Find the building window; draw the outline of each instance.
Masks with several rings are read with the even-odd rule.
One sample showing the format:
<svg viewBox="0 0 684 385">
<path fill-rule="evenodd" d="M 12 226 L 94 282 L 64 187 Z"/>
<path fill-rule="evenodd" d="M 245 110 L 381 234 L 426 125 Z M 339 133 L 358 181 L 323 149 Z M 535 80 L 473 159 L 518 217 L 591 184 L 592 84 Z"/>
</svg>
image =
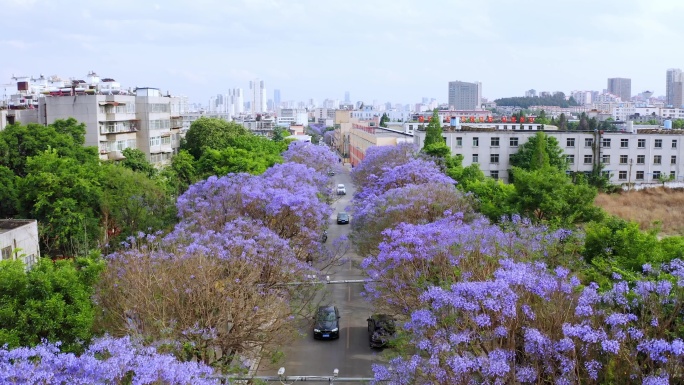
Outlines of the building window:
<svg viewBox="0 0 684 385">
<path fill-rule="evenodd" d="M 629 139 L 621 139 L 621 148 L 628 148 L 629 146 Z"/>
<path fill-rule="evenodd" d="M 568 164 L 574 164 L 575 162 L 575 156 L 573 155 L 566 155 L 566 157 Z"/>
<path fill-rule="evenodd" d="M 575 138 L 567 138 L 566 141 L 566 147 L 574 147 L 575 145 Z"/>
<path fill-rule="evenodd" d="M 593 139 L 591 138 L 585 138 L 585 147 L 592 147 L 593 143 Z"/>
<path fill-rule="evenodd" d="M 620 164 L 627 164 L 628 160 L 628 155 L 620 155 Z"/>
<path fill-rule="evenodd" d="M 637 158 L 637 164 L 645 164 L 645 155 L 638 155 Z"/>
<path fill-rule="evenodd" d="M 503 127 L 504 130 L 507 130 L 508 128 L 507 124 L 506 126 L 505 124 Z"/>
<path fill-rule="evenodd" d="M 510 140 L 510 146 L 513 147 L 518 147 L 519 143 L 519 142 L 517 137 L 511 137 Z"/>
<path fill-rule="evenodd" d="M 661 172 L 659 171 L 654 171 L 653 174 L 653 180 L 657 180 L 660 179 L 661 175 Z"/>
<path fill-rule="evenodd" d="M 171 144 L 171 136 L 166 136 L 161 138 L 161 144 L 163 145 L 167 145 Z"/>
<path fill-rule="evenodd" d="M 637 171 L 636 174 L 636 180 L 644 180 L 644 171 Z"/>
<path fill-rule="evenodd" d="M 593 156 L 591 155 L 584 155 L 584 164 L 592 164 L 593 158 Z"/>
<path fill-rule="evenodd" d="M 671 147 L 673 148 L 677 148 L 677 140 L 672 140 L 672 144 Z"/>
<path fill-rule="evenodd" d="M 674 171 L 670 171 L 670 179 L 674 180 L 675 178 L 676 180 L 676 172 Z"/>
<path fill-rule="evenodd" d="M 478 147 L 479 145 L 479 138 L 477 137 L 473 137 L 473 147 Z"/>
<path fill-rule="evenodd" d="M 479 161 L 479 155 L 477 154 L 473 154 L 472 161 L 472 163 L 478 163 Z"/>
<path fill-rule="evenodd" d="M 619 180 L 623 180 L 627 179 L 627 171 L 619 171 L 619 175 L 618 176 Z"/>
<path fill-rule="evenodd" d="M 528 130 L 532 130 L 534 128 L 532 126 L 528 126 Z"/>
<path fill-rule="evenodd" d="M 654 164 L 661 164 L 662 157 L 660 156 L 662 155 L 655 155 L 654 158 Z"/>
<path fill-rule="evenodd" d="M 654 148 L 662 148 L 662 139 L 655 139 L 654 144 Z"/>
<path fill-rule="evenodd" d="M 602 147 L 606 148 L 610 148 L 611 146 L 611 139 L 609 138 L 603 138 L 602 141 Z"/>
<path fill-rule="evenodd" d="M 645 148 L 646 146 L 646 140 L 644 139 L 638 139 L 638 146 L 636 147 L 641 148 Z"/>
<path fill-rule="evenodd" d="M 671 155 L 671 164 L 674 164 L 672 165 L 676 164 L 676 159 L 677 157 L 673 155 L 672 157 Z"/>
<path fill-rule="evenodd" d="M 499 163 L 499 154 L 490 154 L 490 163 Z"/>
<path fill-rule="evenodd" d="M 499 171 L 495 170 L 491 171 L 490 172 L 490 177 L 493 179 L 498 180 L 499 178 Z"/>
<path fill-rule="evenodd" d="M 600 161 L 604 164 L 610 164 L 610 155 L 604 155 L 606 154 L 602 155 L 602 160 Z"/>
<path fill-rule="evenodd" d="M 456 137 L 456 146 L 461 147 L 462 145 L 462 139 L 464 138 L 460 137 Z"/>
<path fill-rule="evenodd" d="M 2 248 L 2 255 L 1 253 L 2 260 L 11 260 L 12 258 L 12 247 L 10 246 L 9 246 Z"/>
<path fill-rule="evenodd" d="M 499 138 L 497 137 L 493 137 L 491 138 L 490 139 L 490 143 L 491 147 L 499 147 Z"/>
</svg>

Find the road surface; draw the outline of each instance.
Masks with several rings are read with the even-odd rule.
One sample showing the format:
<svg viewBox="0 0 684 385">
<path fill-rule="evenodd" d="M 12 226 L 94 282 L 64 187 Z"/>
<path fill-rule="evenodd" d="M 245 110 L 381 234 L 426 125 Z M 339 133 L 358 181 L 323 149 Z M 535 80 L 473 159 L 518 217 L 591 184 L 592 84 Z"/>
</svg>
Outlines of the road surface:
<svg viewBox="0 0 684 385">
<path fill-rule="evenodd" d="M 300 327 L 304 336 L 296 340 L 289 346 L 283 348 L 285 356 L 282 361 L 274 365 L 262 358 L 257 375 L 262 376 L 276 376 L 279 367 L 285 368 L 285 376 L 331 376 L 334 369 L 339 369 L 339 377 L 372 377 L 371 364 L 381 362 L 381 351 L 369 348 L 366 320 L 371 313 L 371 307 L 360 295 L 364 285 L 357 283 L 352 284 L 332 284 L 324 286 L 327 302 L 337 305 L 341 314 L 340 323 L 340 338 L 336 340 L 314 340 L 312 336 L 312 325 L 307 322 Z M 330 218 L 328 245 L 342 235 L 349 235 L 350 225 L 336 225 L 337 212 L 347 210 L 354 192 L 348 167 L 339 167 L 333 179 L 332 187 L 342 182 L 346 187 L 347 195 L 339 197 L 333 205 L 333 213 Z M 349 258 L 349 262 L 333 268 L 330 275 L 330 280 L 364 279 L 365 275 L 358 267 L 359 255 L 349 252 L 344 256 Z"/>
</svg>

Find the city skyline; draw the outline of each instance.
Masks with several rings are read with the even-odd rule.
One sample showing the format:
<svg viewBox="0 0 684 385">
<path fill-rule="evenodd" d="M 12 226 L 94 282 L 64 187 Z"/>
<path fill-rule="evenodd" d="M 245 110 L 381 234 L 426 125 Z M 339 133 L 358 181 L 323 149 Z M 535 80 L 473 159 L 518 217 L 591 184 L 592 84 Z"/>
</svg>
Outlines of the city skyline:
<svg viewBox="0 0 684 385">
<path fill-rule="evenodd" d="M 192 102 L 205 103 L 209 97 L 237 87 L 248 91 L 250 79 L 262 79 L 271 99 L 273 89 L 279 89 L 284 101 L 343 99 L 348 91 L 353 101 L 415 103 L 425 96 L 447 103 L 449 81 L 481 81 L 483 97 L 490 99 L 523 95 L 527 89 L 569 92 L 573 90 L 602 90 L 610 77 L 630 78 L 633 95 L 649 89 L 655 96 L 666 95 L 666 69 L 684 67 L 684 52 L 668 48 L 671 43 L 684 37 L 684 28 L 676 19 L 684 8 L 684 3 L 661 0 L 651 1 L 557 2 L 551 7 L 539 0 L 508 4 L 492 1 L 468 2 L 358 1 L 321 5 L 313 0 L 200 2 L 191 7 L 172 1 L 140 4 L 127 0 L 114 3 L 71 2 L 67 8 L 59 2 L 0 0 L 5 29 L 0 48 L 7 60 L 0 67 L 1 83 L 8 83 L 11 76 L 57 75 L 79 77 L 91 71 L 113 77 L 128 87 L 157 87 L 177 95 L 187 95 Z M 639 47 L 649 47 L 649 52 L 661 52 L 657 61 L 647 54 L 637 54 Z"/>
</svg>

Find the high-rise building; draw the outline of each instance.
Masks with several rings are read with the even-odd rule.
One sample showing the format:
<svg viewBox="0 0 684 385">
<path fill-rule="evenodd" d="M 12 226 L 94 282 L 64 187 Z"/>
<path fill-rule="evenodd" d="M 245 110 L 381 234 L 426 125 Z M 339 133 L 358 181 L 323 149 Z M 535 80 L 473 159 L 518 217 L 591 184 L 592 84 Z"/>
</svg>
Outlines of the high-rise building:
<svg viewBox="0 0 684 385">
<path fill-rule="evenodd" d="M 229 100 L 228 103 L 230 107 L 228 112 L 232 115 L 238 115 L 244 112 L 244 99 L 243 90 L 240 88 L 230 89 L 228 95 Z"/>
<path fill-rule="evenodd" d="M 350 103 L 351 99 L 350 101 L 350 93 L 349 91 L 345 91 L 345 97 L 344 102 L 346 103 Z"/>
<path fill-rule="evenodd" d="M 250 109 L 253 114 L 261 113 L 266 112 L 266 90 L 264 84 L 264 82 L 258 79 L 254 79 L 256 80 L 250 81 Z"/>
<path fill-rule="evenodd" d="M 631 79 L 625 78 L 608 78 L 608 92 L 621 98 L 622 102 L 629 102 L 631 99 Z"/>
<path fill-rule="evenodd" d="M 281 98 L 280 91 L 279 89 L 275 89 L 274 92 L 274 98 L 273 100 L 274 106 L 273 110 L 276 111 L 281 107 Z"/>
<path fill-rule="evenodd" d="M 458 81 L 449 82 L 448 93 L 448 103 L 450 109 L 461 110 L 473 110 L 480 109 L 480 107 L 482 96 L 482 86 L 480 82 L 473 82 L 473 83 Z"/>
<path fill-rule="evenodd" d="M 682 89 L 683 85 L 682 80 L 682 70 L 677 68 L 672 68 L 667 70 L 666 75 L 666 105 L 670 105 L 677 108 L 681 107 L 683 103 L 682 96 Z"/>
</svg>

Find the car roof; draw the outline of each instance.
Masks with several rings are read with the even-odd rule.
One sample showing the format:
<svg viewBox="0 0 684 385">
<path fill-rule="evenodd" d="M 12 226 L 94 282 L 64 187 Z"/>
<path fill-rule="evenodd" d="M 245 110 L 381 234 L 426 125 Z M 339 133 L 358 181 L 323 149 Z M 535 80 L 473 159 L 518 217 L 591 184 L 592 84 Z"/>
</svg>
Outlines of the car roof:
<svg viewBox="0 0 684 385">
<path fill-rule="evenodd" d="M 324 311 L 335 311 L 336 307 L 335 305 L 321 305 L 323 306 L 319 306 L 318 310 L 319 312 Z"/>
<path fill-rule="evenodd" d="M 338 187 L 344 187 L 344 184 L 338 184 Z"/>
</svg>

